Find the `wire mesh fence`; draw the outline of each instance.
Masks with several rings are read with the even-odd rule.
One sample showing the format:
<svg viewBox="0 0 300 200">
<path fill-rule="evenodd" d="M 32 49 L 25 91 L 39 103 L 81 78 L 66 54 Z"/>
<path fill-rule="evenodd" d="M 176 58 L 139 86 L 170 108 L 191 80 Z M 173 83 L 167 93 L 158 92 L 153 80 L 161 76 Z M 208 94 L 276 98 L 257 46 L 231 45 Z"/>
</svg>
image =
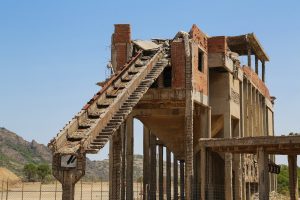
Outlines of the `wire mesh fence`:
<svg viewBox="0 0 300 200">
<path fill-rule="evenodd" d="M 14 182 L 5 180 L 7 181 L 0 181 L 0 200 L 62 200 L 62 188 L 60 183 L 56 182 L 44 184 L 39 182 Z M 85 182 L 81 181 L 76 184 L 75 189 L 75 200 L 109 200 L 109 186 L 108 182 L 103 181 L 93 182 Z M 134 199 L 137 200 L 142 199 L 142 184 L 138 182 L 134 182 Z"/>
<path fill-rule="evenodd" d="M 18 181 L 0 180 L 0 200 L 62 200 L 62 185 L 58 182 L 54 182 L 45 184 L 38 182 L 24 182 Z M 106 181 L 89 182 L 85 181 L 81 181 L 76 184 L 75 189 L 75 200 L 109 200 L 109 183 Z M 221 200 L 225 199 L 224 185 L 213 184 L 209 184 L 205 186 L 206 194 L 206 200 Z M 143 199 L 143 184 L 140 182 L 134 182 L 134 200 L 139 200 Z M 253 200 L 259 199 L 258 196 L 258 189 L 256 185 L 247 185 L 246 192 L 245 196 L 249 196 Z M 284 196 L 277 193 L 273 191 L 270 194 L 270 199 L 283 199 L 281 200 L 289 199 L 288 196 Z M 180 196 L 180 185 L 178 185 L 178 190 L 177 198 L 174 198 L 174 186 L 172 182 L 170 190 L 171 195 L 171 199 L 182 199 Z M 194 189 L 194 199 L 200 199 L 201 192 L 200 191 L 200 185 L 197 185 Z M 164 186 L 163 190 L 163 199 L 167 199 L 167 191 Z M 159 200 L 159 190 L 157 186 L 156 196 Z M 233 193 L 234 193 L 237 188 L 233 188 Z"/>
</svg>

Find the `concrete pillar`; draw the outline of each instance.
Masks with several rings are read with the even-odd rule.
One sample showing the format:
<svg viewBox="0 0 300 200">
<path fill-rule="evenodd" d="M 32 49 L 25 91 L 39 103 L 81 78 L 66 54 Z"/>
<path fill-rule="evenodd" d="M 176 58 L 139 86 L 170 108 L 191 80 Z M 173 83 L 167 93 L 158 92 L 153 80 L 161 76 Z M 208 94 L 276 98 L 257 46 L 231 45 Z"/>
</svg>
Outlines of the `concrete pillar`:
<svg viewBox="0 0 300 200">
<path fill-rule="evenodd" d="M 193 149 L 193 102 L 190 102 L 190 106 L 186 106 L 185 126 L 185 190 L 186 200 L 191 200 L 193 195 L 192 193 L 193 189 L 193 179 L 194 171 L 193 173 L 194 165 L 193 160 L 194 156 Z"/>
<path fill-rule="evenodd" d="M 156 136 L 151 133 L 150 138 L 150 167 L 151 171 L 150 178 L 150 198 L 151 200 L 155 200 L 156 198 Z"/>
<path fill-rule="evenodd" d="M 225 200 L 231 200 L 233 199 L 232 176 L 232 154 L 230 153 L 225 153 L 225 175 L 224 180 Z"/>
<path fill-rule="evenodd" d="M 262 61 L 262 81 L 265 82 L 265 61 Z"/>
<path fill-rule="evenodd" d="M 233 199 L 238 200 L 242 200 L 242 171 L 241 158 L 241 154 L 236 154 L 232 157 L 234 157 L 234 164 L 233 166 L 235 174 L 234 178 L 235 182 L 234 190 L 235 194 L 234 193 L 235 198 Z"/>
<path fill-rule="evenodd" d="M 121 134 L 120 129 L 115 133 L 113 134 L 111 140 L 110 139 L 109 159 L 109 194 L 110 200 L 119 200 L 120 198 L 121 179 L 121 173 L 120 175 L 121 169 Z"/>
<path fill-rule="evenodd" d="M 255 70 L 256 74 L 260 73 L 258 71 L 258 58 L 256 54 L 255 57 Z"/>
<path fill-rule="evenodd" d="M 166 194 L 167 200 L 171 200 L 171 153 L 169 149 L 167 147 L 166 154 Z"/>
<path fill-rule="evenodd" d="M 173 155 L 173 198 L 174 200 L 178 200 L 178 160 L 176 158 L 174 154 Z"/>
<path fill-rule="evenodd" d="M 289 185 L 290 199 L 293 200 L 298 200 L 299 195 L 298 192 L 298 185 L 297 168 L 297 155 L 288 155 L 288 159 L 289 175 Z"/>
<path fill-rule="evenodd" d="M 232 178 L 232 154 L 230 153 L 225 153 L 225 169 L 224 186 L 225 196 L 225 200 L 232 200 L 233 198 Z M 225 114 L 224 117 L 224 137 L 227 138 L 231 138 L 232 136 L 232 129 L 231 116 L 230 111 L 226 111 L 229 112 Z"/>
<path fill-rule="evenodd" d="M 193 64 L 192 66 L 193 59 L 193 55 L 194 51 L 192 51 L 192 45 L 189 40 L 188 35 L 184 35 L 184 41 L 186 57 L 185 62 L 185 95 L 186 93 L 185 100 L 186 105 L 185 108 L 185 196 L 186 200 L 191 200 L 193 196 L 192 192 L 193 190 L 193 179 L 194 171 L 193 173 L 194 166 L 193 162 L 194 158 L 193 147 L 193 115 L 194 111 L 193 90 Z"/>
<path fill-rule="evenodd" d="M 205 200 L 206 194 L 206 149 L 203 145 L 203 147 L 201 147 L 200 154 L 200 178 L 201 176 L 200 185 L 200 192 L 201 200 Z"/>
<path fill-rule="evenodd" d="M 133 118 L 130 114 L 127 119 L 126 122 L 126 200 L 133 200 L 133 163 L 134 147 L 133 122 Z"/>
<path fill-rule="evenodd" d="M 121 141 L 122 145 L 121 150 L 122 157 L 121 158 L 121 198 L 119 199 L 124 200 L 125 200 L 126 188 L 125 189 L 126 181 L 126 128 L 125 130 L 126 125 L 124 124 L 123 123 L 120 127 L 121 137 Z"/>
<path fill-rule="evenodd" d="M 143 131 L 144 131 L 144 135 L 143 140 L 144 140 L 143 149 L 143 155 L 144 153 L 143 160 L 143 200 L 148 200 L 149 191 L 150 177 L 151 172 L 150 171 L 150 165 L 149 167 L 150 161 L 150 140 L 150 132 L 149 130 L 145 125 Z"/>
<path fill-rule="evenodd" d="M 76 155 L 76 168 L 70 168 L 62 167 L 61 164 L 61 155 L 59 154 L 55 154 L 54 156 L 53 154 L 52 165 L 52 171 L 53 175 L 62 185 L 62 199 L 67 200 L 74 200 L 75 189 L 75 185 L 81 178 L 85 174 L 86 160 L 86 155 L 84 154 Z"/>
<path fill-rule="evenodd" d="M 258 163 L 258 167 L 259 185 L 259 199 L 262 200 L 269 200 L 269 181 L 268 162 L 268 155 L 262 147 L 258 148 L 258 159 L 257 157 Z"/>
<path fill-rule="evenodd" d="M 163 171 L 163 146 L 161 145 L 159 145 L 159 200 L 163 200 L 163 195 L 164 197 L 163 192 L 164 192 L 163 189 L 164 189 L 163 186 L 163 180 L 164 176 Z"/>
<path fill-rule="evenodd" d="M 211 107 L 208 107 L 207 110 L 207 117 L 206 115 L 207 119 L 207 137 L 210 138 L 211 138 Z"/>
<path fill-rule="evenodd" d="M 248 57 L 247 62 L 248 60 L 248 65 L 251 69 L 251 55 L 252 53 L 251 48 L 252 47 L 248 46 L 248 55 L 247 55 Z"/>
<path fill-rule="evenodd" d="M 184 161 L 182 160 L 180 160 L 180 198 L 181 200 L 185 200 L 185 176 L 184 174 L 185 170 Z"/>
</svg>

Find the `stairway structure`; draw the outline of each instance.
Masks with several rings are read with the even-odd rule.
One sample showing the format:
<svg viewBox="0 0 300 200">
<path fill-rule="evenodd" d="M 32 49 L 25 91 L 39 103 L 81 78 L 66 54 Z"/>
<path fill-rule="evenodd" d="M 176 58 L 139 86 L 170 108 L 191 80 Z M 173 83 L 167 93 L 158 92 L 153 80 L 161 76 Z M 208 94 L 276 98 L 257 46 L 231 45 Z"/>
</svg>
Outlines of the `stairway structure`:
<svg viewBox="0 0 300 200">
<path fill-rule="evenodd" d="M 169 49 L 167 45 L 160 45 L 158 49 L 142 50 L 137 50 L 136 54 L 126 63 L 121 71 L 115 74 L 107 81 L 103 87 L 60 132 L 48 145 L 53 153 L 53 174 L 61 183 L 65 182 L 66 173 L 73 171 L 77 174 L 71 185 L 76 183 L 85 172 L 85 158 L 86 154 L 96 154 L 100 149 L 104 147 L 111 137 L 125 120 L 135 106 L 147 91 L 169 63 L 168 59 Z"/>
</svg>

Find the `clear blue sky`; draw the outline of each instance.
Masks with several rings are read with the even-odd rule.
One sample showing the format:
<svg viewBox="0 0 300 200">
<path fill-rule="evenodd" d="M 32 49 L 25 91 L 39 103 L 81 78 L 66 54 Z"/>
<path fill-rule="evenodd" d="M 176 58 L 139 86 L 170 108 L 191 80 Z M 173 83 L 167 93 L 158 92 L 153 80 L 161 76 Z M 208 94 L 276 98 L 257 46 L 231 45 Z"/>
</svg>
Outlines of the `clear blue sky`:
<svg viewBox="0 0 300 200">
<path fill-rule="evenodd" d="M 17 133 L 29 141 L 33 139 L 45 144 L 80 110 L 85 103 L 99 88 L 94 84 L 105 78 L 105 66 L 110 57 L 110 41 L 114 23 L 130 23 L 132 27 L 132 36 L 136 39 L 147 39 L 155 37 L 166 37 L 171 38 L 180 30 L 188 31 L 195 22 L 207 35 L 234 35 L 255 32 L 270 57 L 271 62 L 267 64 L 267 83 L 273 96 L 277 97 L 275 109 L 275 122 L 276 134 L 288 133 L 292 131 L 300 132 L 299 118 L 300 108 L 300 68 L 298 59 L 300 54 L 300 1 L 289 1 L 216 1 L 172 1 L 168 0 L 162 1 L 157 0 L 147 1 L 78 1 L 74 0 L 38 1 L 29 0 L 23 1 L 9 0 L 0 0 L 0 125 Z M 142 141 L 141 126 L 138 125 L 135 141 Z M 135 153 L 142 153 L 142 147 L 137 145 Z M 108 151 L 104 151 L 100 157 L 104 156 Z"/>
</svg>

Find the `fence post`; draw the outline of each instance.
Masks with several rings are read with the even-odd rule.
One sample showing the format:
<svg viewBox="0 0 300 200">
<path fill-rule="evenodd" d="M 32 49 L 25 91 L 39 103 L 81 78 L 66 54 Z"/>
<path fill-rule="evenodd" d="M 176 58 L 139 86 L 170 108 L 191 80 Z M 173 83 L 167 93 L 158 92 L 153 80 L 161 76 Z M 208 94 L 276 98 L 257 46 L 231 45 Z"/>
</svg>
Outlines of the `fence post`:
<svg viewBox="0 0 300 200">
<path fill-rule="evenodd" d="M 4 180 L 2 180 L 2 188 L 1 192 L 2 190 L 1 195 L 1 200 L 3 200 L 4 186 Z"/>
<path fill-rule="evenodd" d="M 93 180 L 92 178 L 91 189 L 91 200 L 93 199 Z"/>
<path fill-rule="evenodd" d="M 22 200 L 25 198 L 23 198 L 24 194 L 24 182 L 22 180 Z"/>
<path fill-rule="evenodd" d="M 8 200 L 8 191 L 9 187 L 8 180 L 7 178 L 7 182 L 6 193 L 6 200 Z"/>
<path fill-rule="evenodd" d="M 100 179 L 100 198 L 101 196 L 100 200 L 102 200 L 102 179 Z"/>
<path fill-rule="evenodd" d="M 55 181 L 55 200 L 57 199 L 57 181 Z"/>
<path fill-rule="evenodd" d="M 39 200 L 41 200 L 41 195 L 42 185 L 42 181 L 40 184 L 40 189 Z"/>
<path fill-rule="evenodd" d="M 82 179 L 80 183 L 81 184 L 80 188 L 81 187 L 80 200 L 82 200 Z"/>
</svg>

